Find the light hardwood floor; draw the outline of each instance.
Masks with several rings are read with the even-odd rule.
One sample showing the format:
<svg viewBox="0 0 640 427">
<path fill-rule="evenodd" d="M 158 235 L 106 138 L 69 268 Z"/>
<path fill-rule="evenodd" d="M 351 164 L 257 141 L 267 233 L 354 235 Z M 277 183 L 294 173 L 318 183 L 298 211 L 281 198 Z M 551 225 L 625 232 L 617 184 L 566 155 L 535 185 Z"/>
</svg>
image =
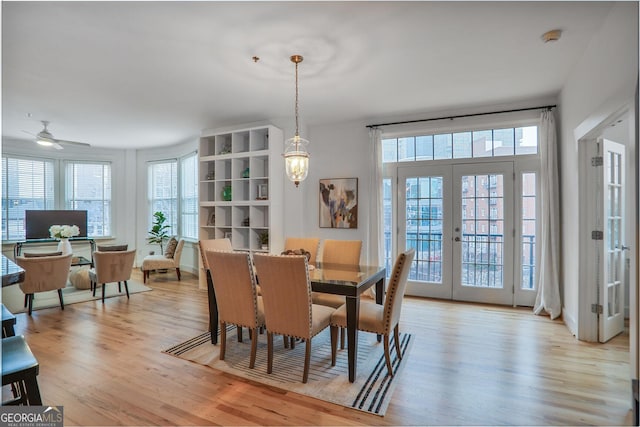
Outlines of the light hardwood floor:
<svg viewBox="0 0 640 427">
<path fill-rule="evenodd" d="M 584 343 L 575 339 L 561 322 L 532 314 L 531 310 L 406 298 L 402 313 L 401 330 L 415 334 L 415 341 L 385 417 L 375 416 L 253 383 L 160 352 L 207 329 L 207 293 L 197 289 L 197 278 L 185 273 L 180 283 L 170 271 L 166 274 L 152 274 L 149 284 L 153 291 L 108 299 L 104 305 L 99 301 L 68 305 L 63 312 L 58 308 L 35 311 L 32 317 L 18 314 L 17 333 L 24 335 L 40 363 L 39 383 L 45 405 L 64 405 L 65 425 L 462 425 L 631 425 L 627 333 L 604 345 Z M 134 279 L 142 281 L 142 275 L 136 271 Z"/>
</svg>

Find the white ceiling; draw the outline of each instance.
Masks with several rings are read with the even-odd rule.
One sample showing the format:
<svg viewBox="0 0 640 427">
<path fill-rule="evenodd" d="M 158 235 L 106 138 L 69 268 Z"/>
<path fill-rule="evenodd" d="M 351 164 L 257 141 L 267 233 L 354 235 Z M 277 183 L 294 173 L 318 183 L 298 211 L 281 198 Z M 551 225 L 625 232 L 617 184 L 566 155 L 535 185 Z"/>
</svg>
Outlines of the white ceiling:
<svg viewBox="0 0 640 427">
<path fill-rule="evenodd" d="M 141 148 L 162 146 L 190 140 L 206 128 L 294 117 L 294 67 L 288 56 L 299 53 L 305 58 L 300 67 L 300 116 L 307 125 L 358 120 L 365 121 L 474 106 L 501 104 L 556 95 L 609 12 L 611 2 L 220 2 L 3 2 L 2 10 L 2 139 L 31 139 L 24 131 L 35 133 L 42 129 L 39 120 L 51 120 L 50 130 L 56 138 L 86 142 L 98 147 Z M 540 34 L 556 28 L 564 30 L 560 41 L 544 44 Z M 255 55 L 261 58 L 256 64 L 250 59 Z"/>
</svg>

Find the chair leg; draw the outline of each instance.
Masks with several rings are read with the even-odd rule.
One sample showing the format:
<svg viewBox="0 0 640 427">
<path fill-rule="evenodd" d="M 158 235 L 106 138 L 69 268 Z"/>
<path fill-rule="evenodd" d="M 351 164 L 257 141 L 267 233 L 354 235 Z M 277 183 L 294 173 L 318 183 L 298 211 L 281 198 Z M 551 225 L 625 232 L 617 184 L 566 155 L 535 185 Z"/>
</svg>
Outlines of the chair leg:
<svg viewBox="0 0 640 427">
<path fill-rule="evenodd" d="M 243 342 L 243 329 L 241 326 L 237 326 L 237 339 L 239 343 Z"/>
<path fill-rule="evenodd" d="M 226 348 L 226 323 L 224 322 L 220 322 L 220 360 L 224 360 L 225 356 Z"/>
<path fill-rule="evenodd" d="M 292 350 L 295 348 L 295 344 L 296 340 L 292 335 L 291 337 L 289 337 L 290 342 L 290 346 Z"/>
<path fill-rule="evenodd" d="M 303 377 L 302 381 L 303 383 L 307 383 L 308 379 L 309 367 L 310 363 L 311 347 L 311 338 L 306 339 L 305 361 L 304 366 Z"/>
<path fill-rule="evenodd" d="M 267 332 L 267 342 L 268 350 L 267 373 L 270 374 L 272 373 L 273 359 L 273 333 L 268 331 Z"/>
<path fill-rule="evenodd" d="M 124 281 L 124 285 L 127 297 L 129 300 L 129 294 L 128 285 L 127 281 Z"/>
<path fill-rule="evenodd" d="M 346 328 L 340 328 L 340 346 L 341 350 L 345 349 L 345 344 Z"/>
<path fill-rule="evenodd" d="M 251 348 L 250 361 L 249 368 L 254 369 L 257 350 L 258 334 L 258 329 L 256 328 L 254 329 L 250 329 L 251 341 Z"/>
<path fill-rule="evenodd" d="M 389 334 L 385 334 L 383 338 L 384 346 L 384 351 L 386 364 L 389 376 L 393 377 L 393 372 L 392 368 L 390 355 L 389 348 Z"/>
<path fill-rule="evenodd" d="M 287 349 L 289 348 L 289 337 L 285 335 L 283 335 L 283 340 L 284 348 Z"/>
<path fill-rule="evenodd" d="M 119 280 L 118 285 L 118 292 L 121 293 L 122 291 L 121 287 L 121 283 Z"/>
<path fill-rule="evenodd" d="M 105 299 L 105 293 L 106 283 L 103 283 L 102 286 L 102 303 L 104 303 Z"/>
<path fill-rule="evenodd" d="M 147 279 L 149 276 L 149 271 L 147 270 L 143 270 L 143 283 L 147 284 L 146 283 Z"/>
<path fill-rule="evenodd" d="M 178 280 L 180 281 L 181 279 L 181 273 L 179 268 L 176 268 L 176 272 Z"/>
<path fill-rule="evenodd" d="M 33 302 L 34 294 L 28 294 L 28 315 L 31 316 L 32 314 Z"/>
<path fill-rule="evenodd" d="M 399 333 L 399 324 L 397 324 L 394 329 L 394 337 L 396 352 L 399 361 L 403 358 L 402 357 L 400 346 Z"/>
<path fill-rule="evenodd" d="M 338 331 L 338 327 L 332 325 L 331 327 L 330 325 L 331 347 L 331 366 L 335 366 L 336 362 L 337 345 Z"/>
<path fill-rule="evenodd" d="M 24 307 L 26 308 L 28 304 L 28 295 L 30 294 L 25 294 L 24 301 Z"/>
<path fill-rule="evenodd" d="M 58 289 L 57 291 L 58 293 L 61 309 L 64 310 L 64 304 L 62 292 L 62 289 Z"/>
<path fill-rule="evenodd" d="M 42 401 L 37 381 L 36 374 L 32 373 L 24 379 L 24 383 L 26 391 L 26 395 L 28 399 L 28 405 L 34 406 L 38 406 L 42 405 Z"/>
</svg>

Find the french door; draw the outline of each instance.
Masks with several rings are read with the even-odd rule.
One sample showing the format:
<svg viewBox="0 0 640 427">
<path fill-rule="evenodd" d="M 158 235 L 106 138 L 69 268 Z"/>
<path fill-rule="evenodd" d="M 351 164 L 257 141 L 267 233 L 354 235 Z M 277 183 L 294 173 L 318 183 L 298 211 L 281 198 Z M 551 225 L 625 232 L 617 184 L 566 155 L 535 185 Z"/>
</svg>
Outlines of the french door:
<svg viewBox="0 0 640 427">
<path fill-rule="evenodd" d="M 603 147 L 602 189 L 597 200 L 600 212 L 604 219 L 604 237 L 601 243 L 601 250 L 604 255 L 602 262 L 601 286 L 599 286 L 599 298 L 602 303 L 603 310 L 599 318 L 599 342 L 605 342 L 624 331 L 624 302 L 625 256 L 624 252 L 625 231 L 624 227 L 625 221 L 625 149 L 624 145 L 604 139 L 602 143 Z"/>
<path fill-rule="evenodd" d="M 407 289 L 407 294 L 467 301 L 484 302 L 509 305 L 514 304 L 514 162 L 500 162 L 398 167 L 398 248 L 416 248 L 416 256 L 412 268 Z"/>
</svg>

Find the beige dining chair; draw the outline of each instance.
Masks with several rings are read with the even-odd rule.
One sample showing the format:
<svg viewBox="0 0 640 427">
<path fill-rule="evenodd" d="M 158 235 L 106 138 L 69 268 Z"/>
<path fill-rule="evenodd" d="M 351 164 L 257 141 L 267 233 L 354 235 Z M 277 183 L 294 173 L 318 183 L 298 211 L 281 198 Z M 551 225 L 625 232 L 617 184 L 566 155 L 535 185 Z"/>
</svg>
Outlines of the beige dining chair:
<svg viewBox="0 0 640 427">
<path fill-rule="evenodd" d="M 208 261 L 205 255 L 206 251 L 214 250 L 221 251 L 233 251 L 233 248 L 230 239 L 226 238 L 220 238 L 218 239 L 202 239 L 198 241 L 200 253 L 204 268 L 209 269 Z"/>
<path fill-rule="evenodd" d="M 392 272 L 384 303 L 380 305 L 372 301 L 361 301 L 357 326 L 357 330 L 383 335 L 384 351 L 386 364 L 389 375 L 393 376 L 390 353 L 390 335 L 392 330 L 394 334 L 394 341 L 398 359 L 402 359 L 399 341 L 399 323 L 402 304 L 411 265 L 415 255 L 415 250 L 411 249 L 397 256 Z M 346 306 L 342 306 L 331 315 L 332 353 L 332 366 L 336 364 L 336 348 L 337 328 L 346 328 Z"/>
<path fill-rule="evenodd" d="M 267 372 L 272 374 L 273 362 L 273 334 L 279 334 L 306 341 L 305 359 L 302 382 L 306 383 L 308 379 L 311 351 L 312 338 L 320 332 L 329 326 L 331 315 L 336 309 L 311 303 L 311 285 L 308 274 L 308 268 L 306 256 L 287 256 L 262 254 L 256 253 L 254 259 L 256 270 L 261 284 L 268 344 L 268 365 Z"/>
<path fill-rule="evenodd" d="M 323 264 L 336 264 L 354 266 L 359 265 L 361 253 L 362 241 L 358 240 L 338 240 L 326 239 L 323 244 L 322 261 Z M 337 308 L 345 304 L 345 297 L 338 295 L 318 292 L 314 292 L 312 296 L 314 304 L 319 304 Z M 345 349 L 345 330 L 342 328 L 340 337 L 341 349 Z"/>
<path fill-rule="evenodd" d="M 25 280 L 18 285 L 25 295 L 25 307 L 28 307 L 28 315 L 32 314 L 34 294 L 47 291 L 57 290 L 61 309 L 64 310 L 64 304 L 62 290 L 66 286 L 71 266 L 72 254 L 51 256 L 39 257 L 28 257 L 20 256 L 16 257 L 16 264 L 25 269 Z"/>
<path fill-rule="evenodd" d="M 249 368 L 253 370 L 255 363 L 259 328 L 265 327 L 265 316 L 263 306 L 262 297 L 257 295 L 256 284 L 250 254 L 245 252 L 238 252 L 206 250 L 205 255 L 211 274 L 216 297 L 220 330 L 220 360 L 224 360 L 226 351 L 226 332 L 227 324 L 237 325 L 239 334 L 241 334 L 241 327 L 248 327 L 251 340 L 251 348 Z M 240 343 L 243 339 L 238 335 Z"/>
<path fill-rule="evenodd" d="M 287 237 L 285 240 L 284 250 L 295 250 L 304 249 L 305 251 L 310 253 L 309 265 L 313 265 L 315 268 L 320 238 L 309 238 Z"/>
<path fill-rule="evenodd" d="M 121 292 L 121 283 L 124 283 L 127 298 L 129 299 L 128 280 L 130 280 L 134 262 L 136 249 L 125 251 L 105 251 L 107 252 L 95 251 L 93 254 L 95 267 L 89 270 L 89 275 L 92 285 L 93 295 L 95 296 L 96 289 L 98 284 L 102 284 L 102 301 L 104 304 L 107 283 L 118 283 L 118 291 Z"/>
</svg>

